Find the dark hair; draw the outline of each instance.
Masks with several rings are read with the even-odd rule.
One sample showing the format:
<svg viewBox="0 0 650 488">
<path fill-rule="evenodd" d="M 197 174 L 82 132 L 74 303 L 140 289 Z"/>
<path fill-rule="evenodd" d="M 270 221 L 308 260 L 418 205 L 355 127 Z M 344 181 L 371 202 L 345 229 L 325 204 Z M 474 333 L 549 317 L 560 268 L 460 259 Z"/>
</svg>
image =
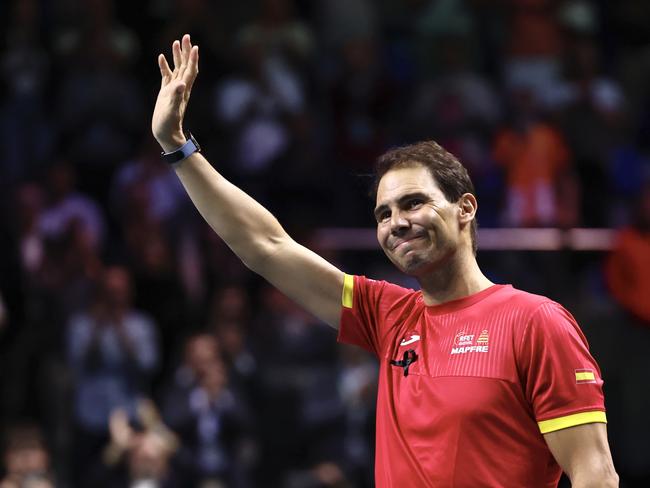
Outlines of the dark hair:
<svg viewBox="0 0 650 488">
<path fill-rule="evenodd" d="M 448 201 L 454 203 L 458 201 L 463 194 L 468 193 L 475 194 L 474 186 L 466 169 L 455 156 L 447 151 L 434 141 L 424 141 L 408 145 L 394 148 L 380 156 L 376 164 L 373 191 L 375 197 L 381 179 L 387 172 L 393 169 L 420 165 L 428 169 L 431 175 Z M 476 255 L 477 245 L 477 223 L 476 218 L 472 221 L 470 230 L 472 242 L 472 250 Z"/>
</svg>

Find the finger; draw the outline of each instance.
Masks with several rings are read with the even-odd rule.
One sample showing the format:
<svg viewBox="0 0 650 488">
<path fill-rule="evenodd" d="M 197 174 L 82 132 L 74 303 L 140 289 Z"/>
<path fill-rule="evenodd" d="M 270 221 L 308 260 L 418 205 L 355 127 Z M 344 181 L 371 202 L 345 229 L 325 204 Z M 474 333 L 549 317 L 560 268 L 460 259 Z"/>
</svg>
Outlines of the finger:
<svg viewBox="0 0 650 488">
<path fill-rule="evenodd" d="M 181 64 L 180 68 L 179 77 L 183 77 L 188 65 L 189 56 L 192 48 L 189 34 L 185 34 L 181 41 Z"/>
<path fill-rule="evenodd" d="M 174 65 L 174 74 L 177 74 L 179 69 L 180 69 L 181 63 L 181 48 L 179 40 L 175 40 L 172 45 L 172 49 Z"/>
<path fill-rule="evenodd" d="M 163 54 L 159 54 L 158 59 L 158 64 L 160 69 L 161 75 L 161 86 L 165 86 L 170 81 L 172 73 L 165 57 Z"/>
<path fill-rule="evenodd" d="M 186 83 L 187 87 L 185 95 L 188 99 L 193 85 L 198 73 L 198 68 L 199 50 L 198 46 L 193 46 L 189 54 L 189 58 L 188 65 L 183 77 L 183 81 Z"/>
</svg>

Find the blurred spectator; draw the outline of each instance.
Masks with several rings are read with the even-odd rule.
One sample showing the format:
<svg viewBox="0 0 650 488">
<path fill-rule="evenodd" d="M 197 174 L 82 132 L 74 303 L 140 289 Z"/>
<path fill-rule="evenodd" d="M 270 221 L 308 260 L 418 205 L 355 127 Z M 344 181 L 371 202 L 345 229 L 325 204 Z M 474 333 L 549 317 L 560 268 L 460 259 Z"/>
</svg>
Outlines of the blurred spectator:
<svg viewBox="0 0 650 488">
<path fill-rule="evenodd" d="M 262 476 L 270 482 L 280 484 L 284 470 L 303 470 L 321 462 L 338 462 L 342 456 L 343 409 L 337 387 L 336 345 L 333 330 L 313 318 L 275 288 L 265 287 L 262 292 L 262 302 L 251 338 L 254 342 L 254 350 L 259 359 L 260 395 L 264 408 L 259 410 L 262 445 Z"/>
<path fill-rule="evenodd" d="M 18 226 L 17 232 L 18 243 L 20 250 L 21 269 L 27 278 L 33 277 L 41 267 L 43 262 L 45 249 L 44 236 L 40 228 L 41 217 L 44 207 L 44 193 L 42 189 L 39 185 L 32 183 L 26 183 L 18 188 L 16 192 L 16 212 L 18 216 L 17 222 Z"/>
<path fill-rule="evenodd" d="M 241 71 L 218 85 L 215 92 L 215 114 L 218 121 L 223 124 L 232 135 L 232 150 L 234 157 L 231 170 L 250 178 L 267 174 L 273 164 L 286 155 L 293 140 L 292 124 L 297 123 L 305 109 L 306 97 L 303 83 L 298 74 L 283 58 L 267 53 L 260 40 L 255 37 L 245 43 L 239 43 Z"/>
<path fill-rule="evenodd" d="M 386 75 L 380 54 L 381 46 L 377 39 L 354 37 L 346 41 L 340 48 L 341 64 L 340 71 L 330 87 L 330 95 L 334 128 L 334 151 L 340 164 L 353 169 L 368 172 L 378 156 L 389 143 L 389 131 L 393 106 L 394 85 Z"/>
<path fill-rule="evenodd" d="M 506 30 L 509 34 L 507 50 L 504 65 L 504 75 L 506 88 L 513 90 L 528 90 L 537 97 L 555 83 L 559 75 L 560 69 L 560 62 L 559 58 L 562 46 L 561 28 L 558 15 L 559 0 L 507 0 L 509 9 L 506 13 L 509 20 Z"/>
<path fill-rule="evenodd" d="M 74 169 L 68 162 L 60 161 L 49 169 L 47 182 L 48 202 L 39 219 L 39 227 L 41 232 L 46 238 L 57 239 L 74 227 L 94 250 L 100 250 L 103 242 L 106 226 L 102 210 L 92 198 L 75 190 L 76 186 L 76 174 Z"/>
<path fill-rule="evenodd" d="M 89 230 L 97 224 L 93 219 L 99 211 L 90 200 L 66 191 L 67 183 L 52 186 L 63 190 L 52 192 L 64 198 L 57 198 L 49 211 L 45 211 L 43 191 L 37 184 L 27 183 L 18 188 L 12 208 L 14 218 L 16 265 L 20 268 L 11 285 L 16 313 L 13 318 L 10 347 L 5 354 L 5 367 L 12 373 L 3 378 L 2 387 L 4 392 L 2 405 L 11 416 L 17 414 L 42 415 L 58 426 L 57 417 L 63 402 L 66 374 L 60 371 L 65 324 L 69 315 L 87 306 L 90 299 L 92 284 L 98 275 L 101 264 Z M 40 403 L 35 399 L 48 398 L 48 409 L 41 409 Z M 92 207 L 83 207 L 88 201 Z M 65 175 L 60 181 L 68 181 Z"/>
<path fill-rule="evenodd" d="M 234 389 L 252 402 L 258 400 L 259 389 L 258 384 L 258 369 L 257 360 L 252 352 L 246 330 L 243 322 L 232 320 L 216 322 L 213 327 L 213 331 L 219 343 L 223 359 L 229 370 L 229 378 Z"/>
<path fill-rule="evenodd" d="M 185 280 L 178 252 L 183 250 L 185 241 L 194 239 L 187 220 L 183 219 L 182 208 L 186 197 L 178 179 L 170 168 L 159 159 L 160 151 L 153 147 L 147 137 L 139 158 L 124 165 L 118 172 L 113 182 L 111 191 L 113 206 L 120 228 L 124 245 L 122 258 L 129 264 L 138 293 L 135 299 L 136 305 L 155 319 L 159 327 L 163 357 L 167 357 L 174 345 L 181 327 L 186 305 Z M 199 283 L 194 285 L 200 287 L 202 283 L 197 276 Z"/>
<path fill-rule="evenodd" d="M 7 24 L 8 28 L 3 37 L 5 48 L 0 58 L 0 90 L 4 91 L 0 105 L 0 146 L 3 155 L 0 165 L 0 186 L 23 181 L 36 176 L 50 153 L 53 143 L 53 130 L 48 119 L 46 100 L 50 69 L 50 57 L 43 44 L 42 31 L 43 12 L 39 0 L 16 0 L 8 7 L 10 19 Z"/>
<path fill-rule="evenodd" d="M 116 163 L 128 158 L 136 138 L 140 135 L 145 124 L 143 97 L 138 82 L 128 68 L 137 58 L 139 49 L 138 40 L 134 33 L 118 22 L 115 16 L 115 3 L 111 0 L 92 0 L 78 3 L 78 16 L 75 22 L 68 25 L 56 33 L 54 43 L 59 55 L 59 60 L 65 68 L 59 81 L 57 100 L 57 119 L 60 132 L 60 144 L 77 167 L 85 188 L 103 202 L 107 200 L 108 187 Z"/>
<path fill-rule="evenodd" d="M 250 487 L 254 447 L 251 435 L 250 414 L 243 399 L 228 387 L 228 371 L 218 351 L 216 340 L 212 336 L 201 334 L 189 338 L 186 344 L 184 365 L 178 370 L 165 401 L 165 420 L 181 439 L 180 462 L 183 470 L 191 481 L 191 486 L 198 486 L 202 483 L 216 482 L 230 486 Z"/>
<path fill-rule="evenodd" d="M 143 400 L 138 403 L 137 418 L 130 424 L 128 414 L 123 409 L 117 409 L 110 414 L 110 443 L 105 449 L 103 455 L 103 466 L 96 471 L 93 486 L 100 488 L 143 488 L 174 488 L 182 485 L 182 479 L 174 469 L 173 457 L 178 447 L 178 439 L 161 421 L 155 406 L 150 400 Z"/>
<path fill-rule="evenodd" d="M 511 94 L 514 111 L 511 125 L 498 133 L 494 142 L 493 155 L 496 162 L 504 168 L 507 186 L 505 217 L 505 224 L 515 226 L 552 226 L 560 224 L 569 225 L 574 224 L 577 214 L 576 188 L 572 186 L 565 196 L 558 193 L 565 187 L 559 184 L 570 175 L 570 154 L 562 135 L 552 126 L 540 120 L 536 101 L 532 92 L 524 89 Z M 567 206 L 570 211 L 566 219 L 574 222 L 561 222 L 559 208 Z M 558 201 L 562 201 L 562 207 L 558 205 Z M 568 208 L 563 208 L 565 214 Z"/>
<path fill-rule="evenodd" d="M 245 46 L 255 46 L 263 52 L 262 57 L 269 58 L 278 57 L 298 68 L 304 63 L 312 51 L 314 40 L 310 27 L 295 17 L 293 10 L 293 0 L 261 0 L 259 17 L 251 23 L 243 27 L 238 34 L 238 41 Z"/>
<path fill-rule="evenodd" d="M 565 49 L 565 71 L 566 79 L 549 88 L 545 96 L 547 107 L 555 111 L 568 144 L 573 156 L 574 166 L 582 184 L 582 221 L 588 226 L 603 226 L 610 223 L 609 213 L 611 209 L 601 195 L 612 193 L 620 179 L 616 173 L 626 173 L 630 171 L 631 157 L 626 155 L 624 160 L 622 151 L 630 152 L 629 136 L 625 134 L 627 123 L 625 100 L 619 83 L 601 72 L 599 48 L 594 38 L 580 34 L 568 33 Z M 619 167 L 613 168 L 617 161 Z"/>
<path fill-rule="evenodd" d="M 0 488 L 54 488 L 54 482 L 50 472 L 50 463 L 49 454 L 42 434 L 37 426 L 30 424 L 10 426 L 5 435 L 2 452 L 3 456 L 4 477 L 0 482 Z"/>
<path fill-rule="evenodd" d="M 374 426 L 377 388 L 378 366 L 374 358 L 359 348 L 344 346 L 340 351 L 342 365 L 339 380 L 339 389 L 346 413 L 345 448 L 345 464 L 356 487 L 361 488 L 371 488 L 374 484 L 374 473 L 373 469 L 374 451 Z"/>
<path fill-rule="evenodd" d="M 156 326 L 148 317 L 131 307 L 132 296 L 131 281 L 128 270 L 114 266 L 105 270 L 99 283 L 94 302 L 90 308 L 71 318 L 67 329 L 67 348 L 69 364 L 75 376 L 73 419 L 77 428 L 75 464 L 77 469 L 82 470 L 86 467 L 85 461 L 92 459 L 107 437 L 110 412 L 117 408 L 125 409 L 130 417 L 134 417 L 138 399 L 148 391 L 150 378 L 158 364 L 159 357 Z"/>
<path fill-rule="evenodd" d="M 212 298 L 209 322 L 213 328 L 219 323 L 225 321 L 229 322 L 231 321 L 240 322 L 245 325 L 250 321 L 252 305 L 250 297 L 246 288 L 240 285 L 227 285 L 216 289 Z"/>
<path fill-rule="evenodd" d="M 481 223 L 496 223 L 501 191 L 499 174 L 490 155 L 490 146 L 493 129 L 500 121 L 502 114 L 502 103 L 490 81 L 478 72 L 471 69 L 470 55 L 465 38 L 449 36 L 439 39 L 440 53 L 439 60 L 440 75 L 421 82 L 412 96 L 409 121 L 402 130 L 407 134 L 409 140 L 434 139 L 459 158 L 466 167 L 472 177 L 481 200 Z"/>
<path fill-rule="evenodd" d="M 122 219 L 132 211 L 131 205 L 136 196 L 129 198 L 124 196 L 134 193 L 138 194 L 140 204 L 143 208 L 141 212 L 146 213 L 146 217 L 150 220 L 161 223 L 169 230 L 179 215 L 188 198 L 178 178 L 170 166 L 163 162 L 160 157 L 160 149 L 153 138 L 147 136 L 142 141 L 138 154 L 133 158 L 122 163 L 115 175 L 111 185 L 111 207 L 114 213 Z"/>
<path fill-rule="evenodd" d="M 185 412 L 185 404 L 193 388 L 197 386 L 200 377 L 204 375 L 207 369 L 220 361 L 220 352 L 218 343 L 213 335 L 206 333 L 200 332 L 189 336 L 184 343 L 182 353 L 181 362 L 174 371 L 170 382 L 165 387 L 163 402 L 163 415 L 167 423 L 173 427 L 179 425 Z"/>
<path fill-rule="evenodd" d="M 618 234 L 616 242 L 608 259 L 606 267 L 607 282 L 612 293 L 617 302 L 640 323 L 650 327 L 650 184 L 646 184 L 644 189 L 633 209 L 634 215 L 632 225 L 624 229 Z"/>
</svg>

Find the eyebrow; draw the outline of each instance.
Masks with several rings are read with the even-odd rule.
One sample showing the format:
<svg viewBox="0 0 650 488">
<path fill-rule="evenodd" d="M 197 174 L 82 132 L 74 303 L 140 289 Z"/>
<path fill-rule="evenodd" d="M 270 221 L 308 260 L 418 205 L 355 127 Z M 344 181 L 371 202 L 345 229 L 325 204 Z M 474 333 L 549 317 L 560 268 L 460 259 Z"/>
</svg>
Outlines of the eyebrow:
<svg viewBox="0 0 650 488">
<path fill-rule="evenodd" d="M 415 191 L 417 192 L 412 192 L 401 196 L 397 201 L 400 206 L 409 200 L 416 198 L 420 198 L 424 200 L 429 200 L 430 196 L 425 193 L 420 191 Z M 380 214 L 385 210 L 389 209 L 388 203 L 382 203 L 374 209 L 374 215 L 377 220 Z"/>
</svg>

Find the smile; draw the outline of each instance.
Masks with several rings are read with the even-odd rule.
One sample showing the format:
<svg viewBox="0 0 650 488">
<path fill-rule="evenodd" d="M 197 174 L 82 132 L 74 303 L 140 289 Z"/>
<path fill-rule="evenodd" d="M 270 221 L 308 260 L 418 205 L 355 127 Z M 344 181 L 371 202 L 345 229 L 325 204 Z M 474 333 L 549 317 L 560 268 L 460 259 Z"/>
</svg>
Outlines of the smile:
<svg viewBox="0 0 650 488">
<path fill-rule="evenodd" d="M 415 236 L 408 239 L 399 241 L 395 246 L 393 246 L 392 250 L 395 251 L 399 249 L 404 245 L 418 239 L 422 239 L 422 236 Z"/>
</svg>

